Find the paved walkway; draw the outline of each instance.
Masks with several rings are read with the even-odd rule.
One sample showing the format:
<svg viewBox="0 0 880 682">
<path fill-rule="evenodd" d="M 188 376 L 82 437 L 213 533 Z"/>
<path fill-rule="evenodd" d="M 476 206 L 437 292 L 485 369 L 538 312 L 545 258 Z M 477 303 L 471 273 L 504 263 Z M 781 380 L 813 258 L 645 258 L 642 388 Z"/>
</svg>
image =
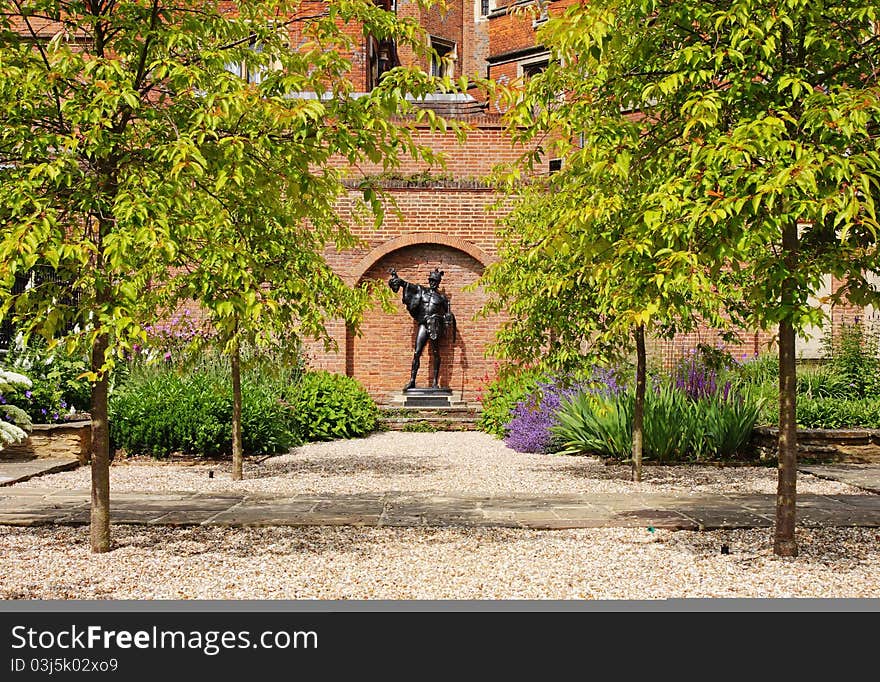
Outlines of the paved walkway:
<svg viewBox="0 0 880 682">
<path fill-rule="evenodd" d="M 765 527 L 773 526 L 775 499 L 773 495 L 723 495 L 613 494 L 538 496 L 521 494 L 500 496 L 438 495 L 391 492 L 383 494 L 288 496 L 177 494 L 113 494 L 111 501 L 111 521 L 116 524 L 244 526 L 277 526 L 348 525 L 387 527 L 469 526 L 550 529 L 606 527 L 649 527 L 692 530 Z M 89 520 L 89 501 L 87 493 L 35 488 L 0 488 L 0 525 L 86 524 Z M 849 526 L 880 527 L 880 495 L 800 495 L 798 502 L 798 522 L 807 526 Z"/>
<path fill-rule="evenodd" d="M 0 486 L 6 486 L 21 482 L 37 476 L 73 469 L 79 467 L 79 460 L 73 456 L 68 458 L 40 458 L 18 459 L 0 459 Z"/>
<path fill-rule="evenodd" d="M 204 494 L 188 492 L 161 494 L 112 493 L 111 520 L 116 524 L 247 526 L 274 526 L 352 525 L 386 527 L 467 526 L 549 529 L 607 527 L 649 527 L 692 530 L 765 527 L 774 525 L 775 495 L 678 495 L 662 493 L 567 495 L 538 495 L 518 494 L 487 496 L 391 492 L 349 495 L 271 496 L 244 494 Z M 75 461 L 41 459 L 28 461 L 0 461 L 0 524 L 25 526 L 55 524 L 74 525 L 89 523 L 89 492 L 33 487 L 10 487 L 10 483 L 75 466 Z M 880 495 L 804 495 L 798 495 L 798 522 L 805 526 L 847 526 L 880 527 Z M 880 466 L 876 465 L 802 465 L 800 471 L 848 483 L 880 494 Z"/>
</svg>

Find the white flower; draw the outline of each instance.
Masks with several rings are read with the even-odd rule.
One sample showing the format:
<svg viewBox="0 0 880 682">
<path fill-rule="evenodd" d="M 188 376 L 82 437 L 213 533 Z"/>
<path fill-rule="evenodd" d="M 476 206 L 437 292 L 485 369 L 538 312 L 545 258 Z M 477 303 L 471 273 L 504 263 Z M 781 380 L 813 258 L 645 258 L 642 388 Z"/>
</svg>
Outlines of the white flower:
<svg viewBox="0 0 880 682">
<path fill-rule="evenodd" d="M 25 376 L 11 371 L 0 369 L 0 392 L 14 388 L 20 387 L 31 388 L 32 384 L 31 380 Z"/>
<path fill-rule="evenodd" d="M 13 444 L 22 441 L 27 438 L 27 433 L 17 426 L 4 421 L 0 421 L 0 450 L 2 450 L 4 444 Z"/>
</svg>

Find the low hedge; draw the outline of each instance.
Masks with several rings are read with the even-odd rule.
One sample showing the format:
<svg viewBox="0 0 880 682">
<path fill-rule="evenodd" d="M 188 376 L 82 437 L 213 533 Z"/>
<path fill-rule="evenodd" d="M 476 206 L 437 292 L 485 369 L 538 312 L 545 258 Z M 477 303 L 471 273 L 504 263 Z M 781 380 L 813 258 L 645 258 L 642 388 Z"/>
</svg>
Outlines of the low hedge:
<svg viewBox="0 0 880 682">
<path fill-rule="evenodd" d="M 231 449 L 232 391 L 228 369 L 220 363 L 189 370 L 159 365 L 136 367 L 129 372 L 125 382 L 114 390 L 110 400 L 110 431 L 112 447 L 124 449 L 128 453 L 165 457 L 174 452 L 211 457 L 230 456 Z M 353 379 L 324 372 L 300 373 L 299 369 L 255 368 L 242 372 L 242 436 L 244 453 L 251 455 L 279 454 L 305 441 L 364 436 L 376 427 L 378 410 L 367 392 Z"/>
</svg>

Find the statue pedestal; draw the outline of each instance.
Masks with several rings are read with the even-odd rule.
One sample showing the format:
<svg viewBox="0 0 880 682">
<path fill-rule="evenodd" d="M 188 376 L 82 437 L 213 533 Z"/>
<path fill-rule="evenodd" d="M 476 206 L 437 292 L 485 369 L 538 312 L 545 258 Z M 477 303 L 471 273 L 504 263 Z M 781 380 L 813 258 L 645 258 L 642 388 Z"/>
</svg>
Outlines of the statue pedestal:
<svg viewBox="0 0 880 682">
<path fill-rule="evenodd" d="M 409 408 L 418 408 L 429 407 L 440 408 L 452 406 L 452 390 L 449 388 L 411 388 L 403 391 L 403 406 Z"/>
</svg>

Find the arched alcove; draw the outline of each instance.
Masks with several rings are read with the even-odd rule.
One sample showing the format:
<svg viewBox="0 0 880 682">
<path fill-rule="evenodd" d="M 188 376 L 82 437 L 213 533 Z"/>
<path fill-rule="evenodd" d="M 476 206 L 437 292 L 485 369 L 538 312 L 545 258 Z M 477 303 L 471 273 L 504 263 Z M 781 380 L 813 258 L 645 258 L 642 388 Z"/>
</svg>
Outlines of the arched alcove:
<svg viewBox="0 0 880 682">
<path fill-rule="evenodd" d="M 484 357 L 485 347 L 491 342 L 496 323 L 490 319 L 473 320 L 475 314 L 485 303 L 485 295 L 479 288 L 468 292 L 465 288 L 476 282 L 484 270 L 485 264 L 474 256 L 475 248 L 466 250 L 446 244 L 425 242 L 405 243 L 398 240 L 396 248 L 381 247 L 373 252 L 378 258 L 365 257 L 361 263 L 369 263 L 353 283 L 368 279 L 388 281 L 391 268 L 404 280 L 427 286 L 427 276 L 435 267 L 445 272 L 439 290 L 449 298 L 451 309 L 458 322 L 456 338 L 447 332 L 441 344 L 440 384 L 452 388 L 455 398 L 473 402 L 483 377 L 492 371 L 493 363 Z M 409 379 L 417 326 L 403 305 L 399 293 L 395 297 L 395 311 L 390 314 L 376 308 L 365 316 L 360 335 L 356 337 L 349 333 L 346 343 L 346 372 L 363 383 L 373 396 L 385 403 L 399 392 Z M 426 348 L 422 356 L 417 381 L 418 386 L 428 386 L 433 372 L 430 349 Z M 486 256 L 477 250 L 477 255 Z"/>
</svg>

